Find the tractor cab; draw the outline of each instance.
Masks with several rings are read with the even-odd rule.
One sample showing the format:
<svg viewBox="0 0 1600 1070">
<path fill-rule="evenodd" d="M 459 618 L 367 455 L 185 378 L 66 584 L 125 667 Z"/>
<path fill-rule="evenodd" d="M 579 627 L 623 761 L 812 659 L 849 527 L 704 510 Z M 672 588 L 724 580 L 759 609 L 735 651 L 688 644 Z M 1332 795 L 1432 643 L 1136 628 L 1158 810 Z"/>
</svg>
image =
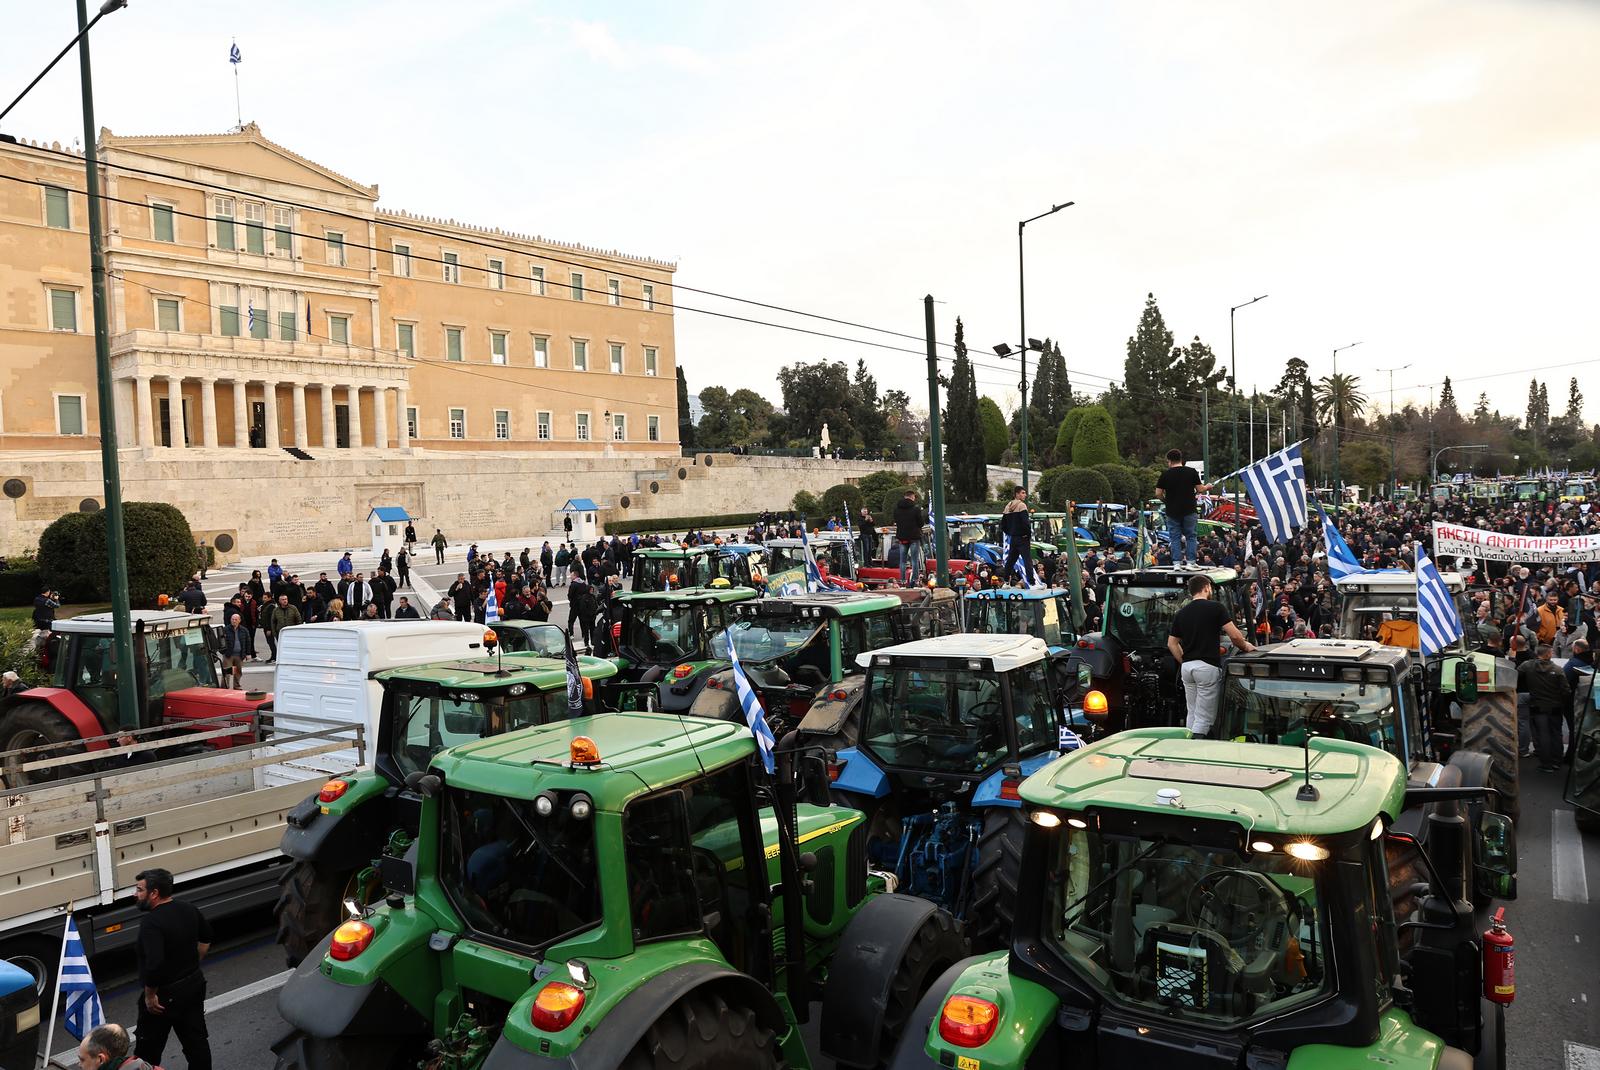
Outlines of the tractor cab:
<svg viewBox="0 0 1600 1070">
<path fill-rule="evenodd" d="M 709 587 L 721 578 L 729 586 L 757 587 L 752 575 L 750 554 L 719 545 L 701 545 L 692 547 L 662 547 L 642 548 L 634 552 L 632 564 L 633 574 L 632 592 L 642 593 L 672 590 L 688 587 Z"/>
<path fill-rule="evenodd" d="M 1456 493 L 1454 484 L 1450 482 L 1440 482 L 1434 484 L 1431 489 L 1431 497 L 1433 502 L 1437 504 L 1444 504 L 1449 502 L 1455 497 Z"/>
<path fill-rule="evenodd" d="M 1597 497 L 1595 480 L 1591 478 L 1568 478 L 1562 483 L 1560 497 L 1561 502 L 1583 503 L 1595 501 Z"/>
<path fill-rule="evenodd" d="M 547 658 L 564 658 L 569 635 L 564 628 L 554 624 L 524 619 L 498 621 L 488 627 L 495 632 L 500 651 L 504 653 L 528 653 Z"/>
<path fill-rule="evenodd" d="M 1548 496 L 1547 482 L 1539 479 L 1524 479 L 1515 481 L 1512 485 L 1511 499 L 1520 502 L 1544 502 Z"/>
<path fill-rule="evenodd" d="M 1335 581 L 1341 599 L 1340 635 L 1349 639 L 1373 639 L 1387 645 L 1418 649 L 1416 585 L 1415 574 L 1405 569 L 1360 570 Z M 1458 572 L 1442 572 L 1441 575 L 1463 622 L 1471 621 L 1475 614 L 1466 596 L 1466 584 Z M 1468 653 L 1465 637 L 1457 641 L 1454 653 L 1464 655 Z"/>
<path fill-rule="evenodd" d="M 804 594 L 808 587 L 807 541 L 796 538 L 769 539 L 764 545 L 766 556 L 766 581 L 768 593 L 777 596 Z M 844 533 L 826 533 L 832 537 L 823 537 L 822 533 L 809 539 L 810 552 L 823 576 L 853 584 L 857 581 L 857 566 L 853 541 Z"/>
<path fill-rule="evenodd" d="M 757 592 L 747 587 L 691 588 L 663 592 L 619 595 L 613 601 L 612 620 L 619 672 L 616 684 L 656 684 L 660 692 L 654 696 L 659 708 L 671 710 L 687 709 L 710 661 L 708 642 L 728 625 L 730 605 L 757 599 Z M 649 704 L 637 697 L 642 693 L 648 695 L 650 689 L 622 689 L 612 704 L 617 708 L 641 708 Z"/>
<path fill-rule="evenodd" d="M 1572 763 L 1569 767 L 1564 797 L 1573 807 L 1579 829 L 1588 832 L 1600 832 L 1600 688 L 1596 688 L 1596 674 L 1592 672 L 1582 676 L 1580 686 L 1574 698 L 1575 726 Z"/>
<path fill-rule="evenodd" d="M 1071 590 L 1064 588 L 1003 589 L 969 592 L 963 599 L 964 630 L 969 633 L 1026 635 L 1041 639 L 1046 645 L 1055 698 L 1062 703 L 1076 701 L 1090 688 L 1091 674 L 1077 648 L 1077 635 L 1073 632 Z M 1072 726 L 1087 733 L 1091 727 L 1086 720 Z"/>
</svg>

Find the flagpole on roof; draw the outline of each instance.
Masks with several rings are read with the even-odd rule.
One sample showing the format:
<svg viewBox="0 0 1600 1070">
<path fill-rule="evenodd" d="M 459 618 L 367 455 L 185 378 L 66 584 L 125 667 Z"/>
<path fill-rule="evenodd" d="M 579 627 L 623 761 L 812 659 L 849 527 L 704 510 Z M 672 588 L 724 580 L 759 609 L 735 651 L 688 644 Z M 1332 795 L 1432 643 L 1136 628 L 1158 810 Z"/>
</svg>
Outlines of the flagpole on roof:
<svg viewBox="0 0 1600 1070">
<path fill-rule="evenodd" d="M 239 65 L 241 61 L 241 56 L 235 39 L 231 42 L 230 53 L 230 63 L 234 69 L 236 94 L 236 125 L 241 131 L 243 126 L 242 119 L 242 107 L 240 101 L 239 72 Z"/>
</svg>

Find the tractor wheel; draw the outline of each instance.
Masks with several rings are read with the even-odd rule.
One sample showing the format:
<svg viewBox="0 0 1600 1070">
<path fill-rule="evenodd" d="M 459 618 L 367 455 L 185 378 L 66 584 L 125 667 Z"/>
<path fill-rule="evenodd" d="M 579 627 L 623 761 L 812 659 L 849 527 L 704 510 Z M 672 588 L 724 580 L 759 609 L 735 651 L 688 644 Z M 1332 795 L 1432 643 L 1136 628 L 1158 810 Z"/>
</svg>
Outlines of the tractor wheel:
<svg viewBox="0 0 1600 1070">
<path fill-rule="evenodd" d="M 1518 715 L 1515 692 L 1483 692 L 1475 703 L 1462 706 L 1460 716 L 1460 746 L 1462 750 L 1484 754 L 1491 758 L 1490 785 L 1499 793 L 1498 810 L 1516 821 L 1520 813 L 1519 780 L 1520 753 L 1518 729 Z"/>
<path fill-rule="evenodd" d="M 910 1018 L 929 986 L 952 965 L 971 954 L 968 942 L 950 916 L 941 909 L 929 915 L 913 938 L 891 982 L 883 1018 L 879 1053 L 892 1053 Z"/>
<path fill-rule="evenodd" d="M 422 1052 L 405 1053 L 406 1041 L 371 1036 L 320 1038 L 312 1037 L 299 1030 L 293 1030 L 271 1046 L 276 1057 L 275 1070 L 388 1070 L 392 1067 L 413 1065 Z"/>
<path fill-rule="evenodd" d="M 341 923 L 343 898 L 350 892 L 359 870 L 336 870 L 305 861 L 297 861 L 288 867 L 280 882 L 280 891 L 274 910 L 277 923 L 277 941 L 284 951 L 288 966 L 295 967 L 330 932 Z"/>
<path fill-rule="evenodd" d="M 40 1007 L 49 1007 L 53 999 L 62 940 L 55 938 L 32 936 L 25 936 L 0 943 L 0 957 L 25 970 L 32 976 Z"/>
<path fill-rule="evenodd" d="M 83 753 L 83 745 L 59 747 L 51 751 L 28 756 L 12 755 L 17 750 L 53 744 L 65 744 L 81 738 L 77 730 L 67 718 L 45 703 L 30 701 L 19 703 L 11 708 L 0 722 L 0 751 L 5 753 L 3 766 L 6 786 L 12 788 L 46 783 L 87 772 L 88 764 L 52 768 L 24 773 L 20 767 L 29 760 Z"/>
<path fill-rule="evenodd" d="M 1021 807 L 994 806 L 986 809 L 977 849 L 977 857 L 972 876 L 974 890 L 968 915 L 974 949 L 980 952 L 998 950 L 1006 946 L 1011 934 L 1026 821 Z"/>
<path fill-rule="evenodd" d="M 777 1070 L 785 1066 L 774 1032 L 761 1027 L 751 1009 L 731 1006 L 719 995 L 703 989 L 691 992 L 675 1003 L 651 1026 L 620 1063 L 620 1070 Z"/>
</svg>

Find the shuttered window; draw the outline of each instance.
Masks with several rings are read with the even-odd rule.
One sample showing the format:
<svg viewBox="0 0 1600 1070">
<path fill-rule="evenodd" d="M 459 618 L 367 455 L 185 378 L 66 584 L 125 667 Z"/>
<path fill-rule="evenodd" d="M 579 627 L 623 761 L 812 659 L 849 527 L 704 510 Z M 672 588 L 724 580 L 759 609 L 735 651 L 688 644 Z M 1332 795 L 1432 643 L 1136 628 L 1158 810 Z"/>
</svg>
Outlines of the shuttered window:
<svg viewBox="0 0 1600 1070">
<path fill-rule="evenodd" d="M 44 191 L 45 199 L 47 226 L 60 229 L 70 229 L 70 213 L 67 190 L 55 187 L 46 187 Z"/>
<path fill-rule="evenodd" d="M 61 331 L 77 331 L 76 302 L 76 294 L 73 290 L 50 289 L 51 329 Z"/>
</svg>

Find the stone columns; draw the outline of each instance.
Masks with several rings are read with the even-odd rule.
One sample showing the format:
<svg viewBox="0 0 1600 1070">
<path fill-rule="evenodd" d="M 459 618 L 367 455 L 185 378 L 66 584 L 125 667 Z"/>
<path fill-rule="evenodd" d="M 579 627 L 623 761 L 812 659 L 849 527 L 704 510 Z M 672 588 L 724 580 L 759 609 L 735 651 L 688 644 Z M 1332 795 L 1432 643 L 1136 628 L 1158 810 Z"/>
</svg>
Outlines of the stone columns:
<svg viewBox="0 0 1600 1070">
<path fill-rule="evenodd" d="M 374 446 L 379 449 L 386 449 L 388 445 L 387 411 L 390 398 L 390 391 L 382 386 L 374 388 Z"/>
<path fill-rule="evenodd" d="M 359 407 L 360 387 L 355 385 L 346 386 L 347 401 L 349 412 L 349 429 L 350 447 L 355 448 L 363 447 L 362 428 Z"/>
<path fill-rule="evenodd" d="M 319 388 L 321 403 L 321 448 L 326 449 L 335 449 L 337 444 L 335 409 L 332 384 L 324 383 Z"/>
<path fill-rule="evenodd" d="M 247 382 L 242 379 L 233 379 L 231 383 L 233 399 L 234 435 L 234 448 L 239 449 L 250 449 L 249 427 L 247 398 Z"/>
<path fill-rule="evenodd" d="M 306 403 L 306 383 L 296 381 L 292 385 L 293 425 L 294 443 L 297 448 L 304 450 L 308 445 L 308 437 Z"/>
<path fill-rule="evenodd" d="M 265 381 L 263 387 L 265 410 L 265 449 L 275 450 L 280 448 L 279 438 L 276 390 L 277 383 L 273 381 Z"/>
<path fill-rule="evenodd" d="M 407 449 L 411 446 L 408 419 L 408 391 L 406 386 L 402 385 L 397 388 L 397 432 L 396 436 L 397 448 L 402 449 Z"/>
<path fill-rule="evenodd" d="M 169 408 L 169 424 L 170 446 L 174 448 L 184 448 L 186 444 L 182 400 L 182 378 L 176 374 L 167 377 Z"/>
<path fill-rule="evenodd" d="M 114 409 L 117 428 L 118 448 L 125 448 L 137 441 L 137 429 L 134 422 L 132 398 L 133 380 L 124 378 L 114 379 Z"/>
<path fill-rule="evenodd" d="M 218 436 L 215 401 L 215 391 L 217 380 L 213 377 L 202 377 L 200 381 L 201 391 L 202 429 L 204 448 L 215 450 L 218 446 Z"/>
<path fill-rule="evenodd" d="M 139 445 L 143 447 L 152 447 L 156 444 L 151 385 L 151 377 L 147 375 L 135 375 L 135 386 Z"/>
</svg>

